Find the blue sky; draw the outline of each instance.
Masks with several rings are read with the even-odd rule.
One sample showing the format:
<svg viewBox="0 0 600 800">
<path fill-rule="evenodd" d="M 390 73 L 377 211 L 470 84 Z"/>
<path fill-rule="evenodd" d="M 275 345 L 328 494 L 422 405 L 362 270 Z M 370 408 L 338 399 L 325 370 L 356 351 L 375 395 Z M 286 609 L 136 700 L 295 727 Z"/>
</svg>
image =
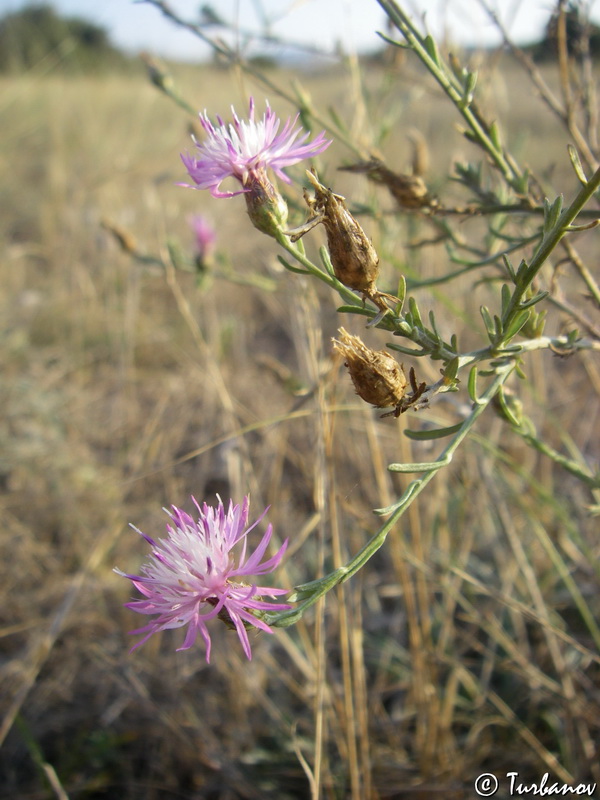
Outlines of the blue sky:
<svg viewBox="0 0 600 800">
<path fill-rule="evenodd" d="M 380 42 L 375 32 L 384 29 L 384 15 L 376 0 L 213 0 L 212 5 L 223 17 L 239 21 L 241 27 L 253 30 L 259 29 L 260 12 L 271 20 L 273 33 L 332 50 L 340 39 L 347 48 L 362 50 L 374 49 Z M 88 18 L 107 28 L 114 43 L 132 52 L 146 50 L 154 54 L 193 60 L 206 57 L 208 52 L 194 36 L 169 24 L 155 7 L 132 0 L 48 0 L 59 12 Z M 493 27 L 480 9 L 478 0 L 402 0 L 404 9 L 414 11 L 416 17 L 425 12 L 428 26 L 435 35 L 450 31 L 453 39 L 460 43 L 475 44 L 479 43 L 492 44 L 498 41 Z M 498 9 L 517 42 L 533 41 L 542 31 L 556 0 L 487 0 Z M 192 21 L 196 18 L 202 0 L 169 0 L 170 6 Z M 16 10 L 27 4 L 27 0 L 0 0 L 0 14 Z M 598 19 L 600 2 L 592 2 L 593 18 Z"/>
</svg>

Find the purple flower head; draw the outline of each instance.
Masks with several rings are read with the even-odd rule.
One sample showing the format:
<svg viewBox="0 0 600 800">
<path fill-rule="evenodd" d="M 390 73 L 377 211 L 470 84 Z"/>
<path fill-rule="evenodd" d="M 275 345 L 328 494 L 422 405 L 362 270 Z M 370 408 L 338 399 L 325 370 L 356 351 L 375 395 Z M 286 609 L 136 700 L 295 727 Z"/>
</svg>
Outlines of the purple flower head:
<svg viewBox="0 0 600 800">
<path fill-rule="evenodd" d="M 231 197 L 252 190 L 252 183 L 264 180 L 268 167 L 286 183 L 292 182 L 281 169 L 322 152 L 331 144 L 331 140 L 326 140 L 324 130 L 311 142 L 307 143 L 309 133 L 296 126 L 299 114 L 293 120 L 289 118 L 279 133 L 280 120 L 268 105 L 261 121 L 254 121 L 254 100 L 250 97 L 248 121 L 240 120 L 232 107 L 234 123 L 226 124 L 218 115 L 216 128 L 209 119 L 206 111 L 199 115 L 201 123 L 208 136 L 201 144 L 194 139 L 197 148 L 196 157 L 185 154 L 180 155 L 184 164 L 197 189 L 209 189 L 214 197 Z M 220 192 L 220 185 L 227 177 L 233 177 L 239 181 L 242 187 L 238 192 Z"/>
<path fill-rule="evenodd" d="M 131 580 L 144 597 L 125 604 L 138 613 L 157 616 L 146 625 L 130 632 L 146 636 L 131 649 L 136 649 L 153 634 L 163 630 L 187 626 L 187 632 L 180 650 L 190 649 L 200 632 L 206 645 L 206 661 L 210 661 L 211 641 L 206 622 L 217 616 L 236 630 L 247 658 L 252 658 L 247 628 L 253 626 L 269 633 L 274 633 L 261 617 L 264 610 L 286 610 L 290 605 L 265 602 L 261 597 L 286 594 L 288 590 L 251 584 L 238 580 L 244 576 L 261 575 L 274 570 L 281 561 L 287 546 L 287 540 L 273 557 L 261 562 L 272 535 L 272 528 L 270 524 L 256 549 L 246 558 L 247 535 L 263 518 L 269 508 L 248 528 L 249 496 L 239 506 L 230 501 L 227 513 L 218 494 L 216 509 L 203 502 L 202 507 L 192 498 L 199 514 L 197 521 L 175 506 L 167 512 L 171 520 L 167 527 L 168 538 L 157 541 L 135 528 L 152 547 L 151 560 L 141 568 L 142 575 L 130 575 L 116 569 L 117 573 Z M 232 550 L 241 541 L 241 550 L 238 557 L 234 558 Z"/>
<path fill-rule="evenodd" d="M 196 252 L 201 261 L 207 260 L 212 254 L 214 249 L 217 236 L 216 232 L 212 224 L 205 216 L 199 215 L 192 215 L 188 220 L 190 227 L 195 235 Z"/>
</svg>

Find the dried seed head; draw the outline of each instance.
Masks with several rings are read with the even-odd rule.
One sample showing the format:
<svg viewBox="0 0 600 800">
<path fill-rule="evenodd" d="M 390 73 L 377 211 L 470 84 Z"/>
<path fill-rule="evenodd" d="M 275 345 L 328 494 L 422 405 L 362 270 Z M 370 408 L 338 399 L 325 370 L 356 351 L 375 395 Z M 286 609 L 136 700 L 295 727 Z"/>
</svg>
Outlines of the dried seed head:
<svg viewBox="0 0 600 800">
<path fill-rule="evenodd" d="M 348 210 L 344 197 L 336 194 L 321 184 L 312 172 L 306 172 L 315 191 L 314 198 L 310 198 L 305 191 L 305 199 L 310 209 L 312 217 L 325 225 L 329 253 L 335 276 L 347 287 L 361 292 L 369 298 L 376 292 L 375 283 L 379 270 L 379 258 L 373 246 L 358 223 Z"/>
<path fill-rule="evenodd" d="M 399 408 L 405 395 L 408 382 L 404 370 L 389 353 L 383 350 L 375 351 L 367 347 L 359 337 L 350 334 L 343 328 L 339 328 L 339 339 L 332 339 L 334 349 L 340 353 L 344 359 L 357 394 L 364 400 L 379 408 L 394 407 Z"/>
<path fill-rule="evenodd" d="M 409 175 L 395 173 L 389 169 L 378 159 L 373 157 L 367 162 L 361 162 L 341 169 L 348 171 L 366 174 L 368 178 L 374 182 L 385 185 L 400 207 L 409 209 L 428 208 L 434 208 L 438 207 L 438 202 L 429 192 L 426 184 L 420 174 L 416 173 Z M 417 169 L 422 169 L 423 165 L 417 163 Z"/>
</svg>

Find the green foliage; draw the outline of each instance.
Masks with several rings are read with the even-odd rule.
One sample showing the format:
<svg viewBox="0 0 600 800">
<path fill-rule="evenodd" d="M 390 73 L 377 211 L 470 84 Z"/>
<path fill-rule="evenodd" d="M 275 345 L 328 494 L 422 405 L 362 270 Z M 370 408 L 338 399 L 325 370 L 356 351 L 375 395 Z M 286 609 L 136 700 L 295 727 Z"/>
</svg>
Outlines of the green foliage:
<svg viewBox="0 0 600 800">
<path fill-rule="evenodd" d="M 128 59 L 110 43 L 107 32 L 100 26 L 80 18 L 59 16 L 49 4 L 30 5 L 23 10 L 6 15 L 0 22 L 0 72 L 19 72 L 46 65 L 47 61 L 67 71 L 84 71 L 122 68 L 128 65 Z"/>
</svg>

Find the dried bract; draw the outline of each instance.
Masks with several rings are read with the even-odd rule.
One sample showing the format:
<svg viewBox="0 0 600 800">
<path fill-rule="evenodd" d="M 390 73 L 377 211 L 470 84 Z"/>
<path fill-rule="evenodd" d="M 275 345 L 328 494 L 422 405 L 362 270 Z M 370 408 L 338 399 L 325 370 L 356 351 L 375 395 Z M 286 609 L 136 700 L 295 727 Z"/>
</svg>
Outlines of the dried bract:
<svg viewBox="0 0 600 800">
<path fill-rule="evenodd" d="M 414 368 L 410 369 L 409 377 L 411 393 L 407 395 L 407 388 L 409 384 L 403 367 L 385 350 L 375 351 L 366 346 L 360 338 L 348 333 L 343 327 L 338 330 L 340 339 L 332 339 L 334 348 L 344 359 L 357 394 L 364 400 L 379 408 L 394 407 L 393 411 L 386 413 L 382 417 L 393 416 L 398 417 L 410 408 L 416 409 L 425 407 L 428 403 L 426 383 L 417 384 Z"/>
<path fill-rule="evenodd" d="M 432 209 L 438 206 L 438 200 L 431 195 L 423 178 L 418 174 L 409 175 L 396 173 L 388 168 L 378 159 L 374 157 L 367 162 L 361 162 L 340 169 L 347 171 L 366 174 L 368 178 L 374 182 L 385 185 L 400 207 L 408 209 Z"/>
<path fill-rule="evenodd" d="M 296 241 L 318 224 L 322 223 L 326 230 L 329 255 L 336 278 L 348 288 L 361 292 L 364 299 L 370 299 L 380 310 L 388 310 L 388 301 L 394 306 L 398 301 L 397 297 L 378 291 L 375 284 L 379 271 L 379 258 L 371 242 L 347 208 L 344 197 L 333 192 L 319 182 L 314 169 L 306 174 L 315 190 L 314 198 L 304 191 L 304 197 L 309 209 L 309 218 L 305 224 L 294 230 L 287 232 L 292 241 Z"/>
<path fill-rule="evenodd" d="M 375 351 L 366 346 L 360 338 L 349 333 L 343 328 L 339 328 L 339 339 L 332 339 L 334 349 L 340 353 L 344 359 L 357 394 L 364 400 L 379 408 L 398 406 L 403 400 L 408 383 L 404 370 L 389 353 L 383 350 Z"/>
</svg>

